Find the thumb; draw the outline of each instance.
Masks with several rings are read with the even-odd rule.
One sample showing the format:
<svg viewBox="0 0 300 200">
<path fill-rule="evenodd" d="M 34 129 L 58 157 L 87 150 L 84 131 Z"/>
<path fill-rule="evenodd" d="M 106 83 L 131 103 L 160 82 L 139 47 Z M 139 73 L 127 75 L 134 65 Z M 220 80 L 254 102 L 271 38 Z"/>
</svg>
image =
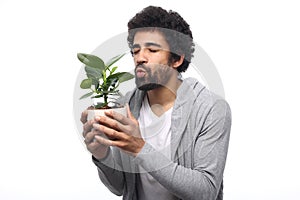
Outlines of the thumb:
<svg viewBox="0 0 300 200">
<path fill-rule="evenodd" d="M 130 108 L 128 103 L 126 103 L 126 108 L 128 116 L 131 120 L 136 120 L 132 113 L 131 114 Z"/>
</svg>

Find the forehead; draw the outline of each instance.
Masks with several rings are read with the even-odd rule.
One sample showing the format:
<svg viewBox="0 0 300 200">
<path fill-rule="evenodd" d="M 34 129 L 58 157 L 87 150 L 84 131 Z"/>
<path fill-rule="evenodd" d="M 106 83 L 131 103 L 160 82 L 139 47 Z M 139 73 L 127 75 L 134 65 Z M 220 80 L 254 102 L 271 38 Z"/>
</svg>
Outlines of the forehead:
<svg viewBox="0 0 300 200">
<path fill-rule="evenodd" d="M 135 34 L 134 38 L 133 43 L 135 45 L 145 46 L 145 44 L 150 43 L 158 44 L 159 45 L 163 48 L 165 49 L 169 49 L 169 46 L 166 40 L 164 35 L 161 32 L 157 31 L 139 31 Z"/>
</svg>

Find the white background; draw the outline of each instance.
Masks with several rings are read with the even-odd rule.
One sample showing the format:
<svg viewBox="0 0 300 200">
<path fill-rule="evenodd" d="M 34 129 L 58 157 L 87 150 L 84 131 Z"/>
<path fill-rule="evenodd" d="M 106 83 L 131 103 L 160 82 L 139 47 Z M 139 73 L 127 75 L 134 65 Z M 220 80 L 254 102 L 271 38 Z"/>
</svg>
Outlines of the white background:
<svg viewBox="0 0 300 200">
<path fill-rule="evenodd" d="M 299 26 L 300 8 L 296 1 L 289 0 L 215 1 L 189 1 L 127 1 L 64 1 L 29 1 L 0 0 L 0 85 L 1 97 L 0 112 L 1 116 L 0 161 L 0 200 L 21 199 L 121 199 L 112 195 L 98 180 L 96 169 L 91 161 L 91 157 L 82 144 L 74 124 L 73 113 L 73 90 L 77 75 L 81 65 L 76 56 L 77 52 L 90 53 L 99 45 L 112 36 L 127 31 L 127 21 L 144 7 L 151 4 L 178 11 L 188 22 L 192 29 L 195 41 L 206 51 L 215 64 L 222 79 L 227 101 L 231 104 L 233 119 L 230 146 L 224 178 L 225 185 L 224 192 L 225 199 L 232 200 L 300 199 L 300 168 L 299 155 L 300 150 L 299 105 L 300 31 Z"/>
</svg>

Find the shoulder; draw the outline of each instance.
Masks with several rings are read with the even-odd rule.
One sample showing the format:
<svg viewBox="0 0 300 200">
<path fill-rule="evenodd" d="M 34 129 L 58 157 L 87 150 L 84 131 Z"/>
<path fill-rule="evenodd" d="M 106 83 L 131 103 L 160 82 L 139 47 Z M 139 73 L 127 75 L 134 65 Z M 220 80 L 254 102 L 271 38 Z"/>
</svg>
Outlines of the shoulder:
<svg viewBox="0 0 300 200">
<path fill-rule="evenodd" d="M 143 91 L 139 90 L 136 88 L 134 88 L 134 89 L 128 92 L 123 96 L 121 96 L 118 100 L 118 102 L 122 104 L 131 103 L 133 101 L 135 102 L 142 98 L 143 94 Z"/>
<path fill-rule="evenodd" d="M 185 105 L 185 107 L 192 106 L 191 112 L 193 113 L 193 117 L 200 118 L 213 114 L 213 116 L 218 118 L 221 117 L 231 117 L 230 107 L 227 101 L 222 97 L 218 95 L 211 91 L 202 84 L 197 80 L 193 78 L 186 78 L 182 83 L 181 87 L 179 88 L 177 96 L 179 105 Z"/>
<path fill-rule="evenodd" d="M 128 103 L 131 111 L 133 115 L 137 118 L 139 117 L 139 111 L 142 105 L 143 100 L 146 93 L 145 92 L 140 90 L 136 88 L 131 91 L 127 92 L 124 96 L 119 99 L 118 102 L 119 103 L 123 105 L 126 105 L 124 104 Z"/>
</svg>

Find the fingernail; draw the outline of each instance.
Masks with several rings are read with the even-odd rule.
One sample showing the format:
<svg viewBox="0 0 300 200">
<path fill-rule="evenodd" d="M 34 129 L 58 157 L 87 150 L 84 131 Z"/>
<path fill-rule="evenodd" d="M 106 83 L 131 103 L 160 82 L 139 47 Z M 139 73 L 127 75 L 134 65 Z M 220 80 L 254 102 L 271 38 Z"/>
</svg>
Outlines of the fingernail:
<svg viewBox="0 0 300 200">
<path fill-rule="evenodd" d="M 95 135 L 94 137 L 100 139 L 98 138 L 102 138 L 98 135 Z"/>
<path fill-rule="evenodd" d="M 99 128 L 99 124 L 94 123 L 93 126 L 93 128 Z"/>
<path fill-rule="evenodd" d="M 113 113 L 113 111 L 105 111 L 105 115 L 106 114 L 112 115 Z"/>
<path fill-rule="evenodd" d="M 99 116 L 95 116 L 95 120 L 99 121 L 100 119 L 100 117 Z"/>
</svg>

